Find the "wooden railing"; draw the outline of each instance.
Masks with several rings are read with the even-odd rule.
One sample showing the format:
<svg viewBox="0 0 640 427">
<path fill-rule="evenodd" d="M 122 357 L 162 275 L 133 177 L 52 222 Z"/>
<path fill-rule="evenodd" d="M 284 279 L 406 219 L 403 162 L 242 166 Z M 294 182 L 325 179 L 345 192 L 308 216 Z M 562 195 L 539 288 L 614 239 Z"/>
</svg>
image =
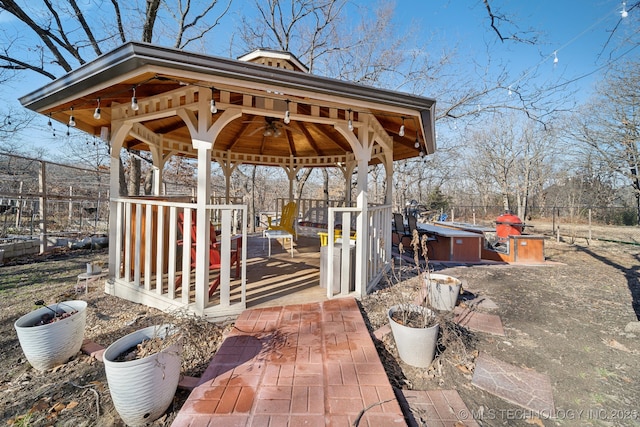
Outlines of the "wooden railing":
<svg viewBox="0 0 640 427">
<path fill-rule="evenodd" d="M 376 206 L 369 206 L 367 212 L 368 232 L 366 242 L 368 248 L 367 273 L 367 287 L 366 292 L 369 293 L 372 287 L 376 285 L 381 278 L 386 269 L 390 268 L 391 254 L 391 250 L 392 205 L 378 205 Z"/>
<path fill-rule="evenodd" d="M 314 209 L 326 209 L 329 207 L 345 207 L 345 200 L 331 200 L 327 201 L 323 199 L 311 199 L 303 198 L 296 200 L 298 213 L 298 217 L 303 217 L 308 212 Z M 276 200 L 275 215 L 278 218 L 283 208 L 290 200 L 286 198 L 277 198 Z"/>
<path fill-rule="evenodd" d="M 205 205 L 209 218 L 214 218 L 211 222 L 220 233 L 217 237 L 220 246 L 221 262 L 219 291 L 210 299 L 208 294 L 209 284 L 212 280 L 209 276 L 208 245 L 203 245 L 206 253 L 196 253 L 194 261 L 190 250 L 182 250 L 191 247 L 191 233 L 187 232 L 191 216 L 197 205 L 175 198 L 126 198 L 112 199 L 112 206 L 115 210 L 115 217 L 113 222 L 115 241 L 110 243 L 110 271 L 115 276 L 110 290 L 118 296 L 162 309 L 188 309 L 202 315 L 220 317 L 240 312 L 246 307 L 246 206 L 234 205 Z M 231 299 L 232 271 L 230 260 L 232 246 L 238 244 L 241 269 L 241 275 L 233 284 L 235 297 Z M 201 263 L 205 272 L 204 279 L 199 284 L 195 279 L 194 263 Z M 185 232 L 181 234 L 177 223 L 181 213 L 185 219 Z M 205 238 L 205 233 L 198 230 L 196 238 Z"/>
<path fill-rule="evenodd" d="M 340 286 L 340 295 L 346 295 L 350 293 L 350 269 L 355 269 L 355 278 L 354 291 L 357 297 L 364 297 L 378 282 L 389 265 L 391 254 L 391 206 L 370 206 L 365 210 L 351 207 L 335 207 L 329 208 L 328 236 L 333 236 L 337 228 L 341 233 L 341 237 L 336 241 L 341 243 L 341 248 L 351 247 L 350 224 L 356 223 L 356 248 L 355 265 L 351 265 L 350 250 L 342 250 L 341 257 Z M 333 273 L 334 245 L 329 244 L 327 250 L 327 270 Z M 328 274 L 327 295 L 330 299 L 333 295 L 333 274 Z M 342 224 L 336 227 L 336 221 Z"/>
</svg>

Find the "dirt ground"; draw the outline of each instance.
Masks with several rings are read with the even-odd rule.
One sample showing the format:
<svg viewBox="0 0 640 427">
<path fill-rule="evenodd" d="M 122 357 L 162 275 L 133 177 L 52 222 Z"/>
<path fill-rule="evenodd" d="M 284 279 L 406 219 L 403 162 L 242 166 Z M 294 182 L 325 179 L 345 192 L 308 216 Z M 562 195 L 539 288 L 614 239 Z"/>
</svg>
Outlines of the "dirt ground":
<svg viewBox="0 0 640 427">
<path fill-rule="evenodd" d="M 479 265 L 471 266 L 446 266 L 434 263 L 435 270 L 467 280 L 467 293 L 488 298 L 498 306 L 493 312 L 501 317 L 506 337 L 457 330 L 462 341 L 450 341 L 429 369 L 410 368 L 398 359 L 392 337 L 388 334 L 377 346 L 392 384 L 405 389 L 457 389 L 470 411 L 492 415 L 477 419 L 479 425 L 640 426 L 640 333 L 627 325 L 637 325 L 640 307 L 640 247 L 599 242 L 571 244 L 547 240 L 545 254 L 549 265 L 539 266 Z M 71 299 L 83 299 L 89 303 L 85 337 L 105 346 L 133 330 L 163 322 L 179 323 L 186 332 L 183 375 L 199 376 L 222 341 L 222 335 L 232 325 L 209 323 L 177 313 L 168 314 L 106 295 L 101 287 L 91 287 L 88 294 L 75 294 L 73 289 L 77 275 L 89 261 L 105 261 L 106 251 L 69 251 L 12 262 L 0 267 L 0 418 L 5 425 L 42 426 L 123 426 L 111 402 L 103 365 L 90 357 L 79 353 L 64 365 L 42 373 L 31 368 L 20 348 L 13 324 L 23 314 L 35 308 L 34 301 L 42 299 L 48 303 Z M 508 363 L 550 376 L 557 417 L 547 418 L 518 411 L 518 407 L 479 389 L 471 384 L 475 358 L 482 352 Z M 412 267 L 395 268 L 379 289 L 361 302 L 363 314 L 372 332 L 385 324 L 387 308 L 393 304 L 412 299 L 419 282 Z M 154 422 L 153 426 L 169 426 L 187 395 L 185 391 L 179 391 L 165 416 Z"/>
</svg>

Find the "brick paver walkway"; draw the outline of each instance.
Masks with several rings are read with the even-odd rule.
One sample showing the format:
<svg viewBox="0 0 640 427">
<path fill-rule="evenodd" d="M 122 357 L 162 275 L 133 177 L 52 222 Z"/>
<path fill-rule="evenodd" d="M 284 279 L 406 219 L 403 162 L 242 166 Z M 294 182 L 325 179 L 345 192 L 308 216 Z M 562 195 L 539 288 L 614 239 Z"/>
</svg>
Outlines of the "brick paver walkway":
<svg viewBox="0 0 640 427">
<path fill-rule="evenodd" d="M 402 412 L 354 299 L 348 298 L 317 303 L 248 310 L 237 319 L 234 331 L 226 339 L 172 424 L 176 427 L 220 425 L 229 426 L 352 426 L 357 420 L 359 426 L 383 426 L 406 425 Z"/>
</svg>

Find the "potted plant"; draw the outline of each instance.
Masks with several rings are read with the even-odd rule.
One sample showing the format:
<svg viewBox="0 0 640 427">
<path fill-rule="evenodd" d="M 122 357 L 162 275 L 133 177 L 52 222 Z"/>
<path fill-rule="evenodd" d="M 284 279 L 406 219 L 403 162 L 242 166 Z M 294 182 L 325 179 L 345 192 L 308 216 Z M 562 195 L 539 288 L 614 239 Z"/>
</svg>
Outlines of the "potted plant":
<svg viewBox="0 0 640 427">
<path fill-rule="evenodd" d="M 424 279 L 426 291 L 426 296 L 429 306 L 437 310 L 447 311 L 451 311 L 455 308 L 459 294 L 463 285 L 463 280 L 457 278 L 449 275 L 432 273 L 429 271 L 424 272 Z"/>
<path fill-rule="evenodd" d="M 396 305 L 390 308 L 388 312 L 389 323 L 394 337 L 400 358 L 406 363 L 418 367 L 428 367 L 434 359 L 440 332 L 440 322 L 444 319 L 437 311 L 451 311 L 455 305 L 462 285 L 462 281 L 451 276 L 432 273 L 430 269 L 426 235 L 421 236 L 416 229 L 413 229 L 411 245 L 413 250 L 414 261 L 419 274 L 424 278 L 424 285 L 420 290 L 415 301 Z M 423 270 L 420 258 L 421 252 L 425 261 Z M 401 243 L 398 250 L 403 251 Z"/>
<path fill-rule="evenodd" d="M 400 358 L 407 364 L 418 367 L 429 367 L 434 358 L 438 340 L 439 330 L 439 325 L 436 320 L 434 312 L 428 308 L 424 306 L 411 303 L 406 303 L 393 306 L 388 310 L 388 319 Z"/>
<path fill-rule="evenodd" d="M 163 324 L 138 330 L 115 341 L 105 350 L 103 357 L 109 390 L 116 410 L 126 424 L 132 426 L 145 425 L 159 418 L 167 409 L 173 400 L 179 380 L 182 357 L 182 337 L 175 325 Z"/>
<path fill-rule="evenodd" d="M 14 325 L 21 347 L 27 359 L 32 366 L 39 371 L 45 371 L 55 366 L 66 362 L 80 350 L 83 340 L 86 321 L 86 312 L 87 302 L 79 300 L 66 301 L 44 306 L 44 300 L 36 301 L 36 305 L 41 305 L 42 307 L 24 315 L 17 320 Z"/>
<path fill-rule="evenodd" d="M 438 341 L 440 327 L 436 316 L 436 312 L 426 305 L 426 289 L 421 289 L 415 301 L 392 306 L 388 311 L 388 319 L 400 358 L 407 364 L 418 367 L 429 367 L 434 358 Z M 421 249 L 426 261 L 426 274 L 429 274 L 429 267 L 426 243 L 426 236 L 421 237 L 414 229 L 411 242 L 416 267 L 421 274 L 421 267 L 419 255 Z M 398 250 L 402 253 L 404 248 L 400 242 Z"/>
</svg>

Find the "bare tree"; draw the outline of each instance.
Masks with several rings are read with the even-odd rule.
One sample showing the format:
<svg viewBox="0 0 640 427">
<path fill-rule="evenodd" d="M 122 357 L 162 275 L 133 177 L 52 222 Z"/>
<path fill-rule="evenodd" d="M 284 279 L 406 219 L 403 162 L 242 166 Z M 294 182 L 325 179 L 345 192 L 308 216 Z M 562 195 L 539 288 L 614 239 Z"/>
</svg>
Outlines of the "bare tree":
<svg viewBox="0 0 640 427">
<path fill-rule="evenodd" d="M 640 63 L 636 61 L 630 61 L 613 70 L 598 89 L 597 94 L 580 112 L 573 117 L 569 137 L 582 144 L 592 156 L 596 156 L 602 163 L 608 166 L 609 171 L 623 179 L 626 184 L 632 188 L 635 199 L 638 224 L 640 224 L 640 90 Z"/>
<path fill-rule="evenodd" d="M 492 9 L 490 0 L 483 0 L 483 2 L 490 20 L 490 26 L 496 34 L 501 42 L 504 42 L 508 40 L 530 44 L 534 44 L 538 41 L 534 31 L 531 30 L 521 31 L 516 23 L 512 20 L 506 18 L 503 14 L 499 13 Z M 507 35 L 503 34 L 506 29 L 500 28 L 503 26 L 511 27 L 505 31 L 509 31 Z"/>
<path fill-rule="evenodd" d="M 516 210 L 518 216 L 524 218 L 527 214 L 528 199 L 536 188 L 541 188 L 552 172 L 552 161 L 558 153 L 551 135 L 543 129 L 536 129 L 531 126 L 533 122 L 523 123 L 513 116 L 496 116 L 492 126 L 473 132 L 470 137 L 470 150 L 468 154 L 468 171 L 476 177 L 477 186 L 476 190 L 478 194 L 484 194 L 484 199 L 488 200 L 493 192 L 501 195 L 503 210 Z"/>
<path fill-rule="evenodd" d="M 311 72 L 315 72 L 317 60 L 329 52 L 346 48 L 339 43 L 337 35 L 341 33 L 342 13 L 347 3 L 345 0 L 256 0 L 254 4 L 257 12 L 256 18 L 243 17 L 239 35 L 244 48 L 249 51 L 258 48 L 267 48 L 278 49 L 292 53 L 305 63 Z"/>
<path fill-rule="evenodd" d="M 152 0 L 128 2 L 113 0 L 109 2 L 93 1 L 80 3 L 76 0 L 43 0 L 39 2 L 19 2 L 15 0 L 0 0 L 0 10 L 13 15 L 19 24 L 0 34 L 0 69 L 10 70 L 16 73 L 34 73 L 53 79 L 91 60 L 108 49 L 130 40 L 137 40 L 182 48 L 188 47 L 201 39 L 220 23 L 220 19 L 228 12 L 231 0 L 209 0 L 195 8 L 190 0 Z M 131 195 L 138 194 L 141 180 L 141 166 L 139 158 L 132 157 L 128 191 L 121 187 L 121 191 Z"/>
</svg>

